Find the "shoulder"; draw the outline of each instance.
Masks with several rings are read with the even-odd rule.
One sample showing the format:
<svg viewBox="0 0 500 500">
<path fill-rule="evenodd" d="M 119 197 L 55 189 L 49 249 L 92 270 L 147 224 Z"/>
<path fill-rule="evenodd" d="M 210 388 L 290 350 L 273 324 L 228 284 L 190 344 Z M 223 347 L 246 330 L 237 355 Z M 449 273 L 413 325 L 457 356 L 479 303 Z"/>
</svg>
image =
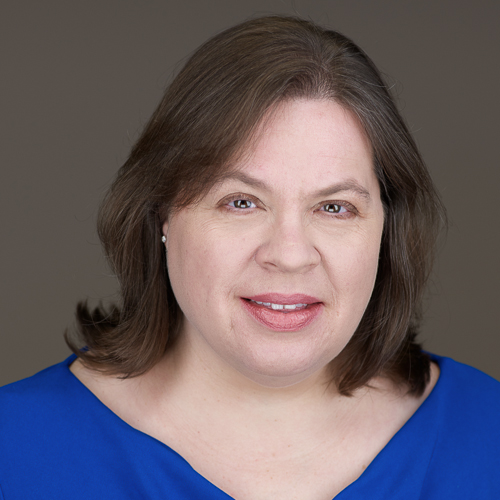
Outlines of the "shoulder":
<svg viewBox="0 0 500 500">
<path fill-rule="evenodd" d="M 49 411 L 58 402 L 63 402 L 64 398 L 71 390 L 69 386 L 70 379 L 69 374 L 68 367 L 74 358 L 73 355 L 63 362 L 47 368 L 36 374 L 28 378 L 7 385 L 0 388 L 0 430 L 2 425 L 6 425 L 7 421 L 11 419 L 32 413 L 39 415 L 40 409 L 44 408 Z"/>
<path fill-rule="evenodd" d="M 459 442 L 473 446 L 479 436 L 489 435 L 492 439 L 500 439 L 500 428 L 499 424 L 500 412 L 500 382 L 474 368 L 444 357 L 433 356 L 433 360 L 437 362 L 440 368 L 440 378 L 429 398 L 436 412 L 436 417 L 440 426 L 440 432 L 442 436 L 452 436 L 455 443 Z"/>
<path fill-rule="evenodd" d="M 89 459 L 88 454 L 81 457 L 81 452 L 75 453 L 83 437 L 100 427 L 93 425 L 91 412 L 86 404 L 84 391 L 68 369 L 69 365 L 75 357 L 70 357 L 65 361 L 44 370 L 28 378 L 0 388 L 0 484 L 5 496 L 12 498 L 35 498 L 37 491 L 50 491 L 50 482 L 61 488 L 71 484 L 69 471 L 71 468 L 84 471 L 89 462 L 84 462 L 81 458 Z M 49 498 L 60 498 L 54 495 Z M 99 435 L 98 429 L 95 434 Z"/>
<path fill-rule="evenodd" d="M 432 359 L 437 363 L 440 369 L 440 377 L 436 387 L 436 392 L 444 404 L 442 410 L 452 411 L 455 420 L 478 419 L 482 420 L 500 416 L 500 382 L 477 369 L 445 357 L 432 355 Z"/>
<path fill-rule="evenodd" d="M 447 358 L 432 356 L 433 360 L 438 363 L 441 373 L 437 384 L 425 403 L 427 407 L 425 412 L 428 429 L 435 432 L 434 446 L 422 498 L 440 498 L 436 495 L 442 494 L 441 498 L 500 498 L 500 480 L 497 475 L 500 464 L 500 382 L 474 368 Z"/>
<path fill-rule="evenodd" d="M 84 412 L 77 380 L 73 377 L 68 368 L 74 357 L 72 356 L 63 362 L 48 368 L 28 378 L 0 388 L 0 448 L 3 452 L 0 457 L 0 465 L 5 460 L 8 452 L 11 458 L 20 454 L 20 450 L 24 446 L 26 450 L 33 450 L 50 442 L 54 445 L 68 437 L 74 427 L 75 417 Z"/>
<path fill-rule="evenodd" d="M 65 361 L 24 380 L 0 388 L 0 498 L 15 499 L 48 498 L 52 500 L 69 498 L 74 499 L 105 498 L 109 500 L 156 498 L 226 498 L 212 485 L 199 475 L 176 453 L 161 443 L 125 424 L 96 398 L 68 369 L 75 357 L 70 357 Z"/>
<path fill-rule="evenodd" d="M 0 388 L 0 449 L 9 451 L 14 455 L 21 445 L 25 445 L 30 449 L 46 439 L 53 439 L 57 436 L 63 436 L 64 427 L 68 425 L 68 413 L 76 411 L 75 405 L 78 401 L 78 392 L 72 379 L 68 367 L 74 357 L 70 357 L 65 361 L 44 370 L 30 377 Z"/>
</svg>

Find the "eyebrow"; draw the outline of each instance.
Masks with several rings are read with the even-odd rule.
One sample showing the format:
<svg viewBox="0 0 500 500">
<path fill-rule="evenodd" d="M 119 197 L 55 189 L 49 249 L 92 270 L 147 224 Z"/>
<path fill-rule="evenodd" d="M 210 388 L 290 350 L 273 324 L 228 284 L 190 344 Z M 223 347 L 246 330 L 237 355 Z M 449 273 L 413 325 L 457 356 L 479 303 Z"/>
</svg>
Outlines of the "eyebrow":
<svg viewBox="0 0 500 500">
<path fill-rule="evenodd" d="M 338 183 L 333 184 L 327 188 L 319 190 L 315 194 L 316 197 L 327 197 L 343 191 L 350 191 L 356 193 L 368 201 L 372 199 L 371 198 L 369 191 L 361 185 L 355 180 L 346 180 L 346 181 Z"/>
<path fill-rule="evenodd" d="M 236 180 L 253 187 L 266 191 L 270 191 L 269 186 L 264 182 L 240 171 L 235 171 L 227 174 L 222 177 L 221 181 L 223 182 L 229 180 Z"/>
<path fill-rule="evenodd" d="M 355 179 L 348 179 L 345 181 L 335 183 L 325 188 L 319 190 L 312 194 L 315 197 L 328 197 L 344 191 L 349 191 L 357 194 L 368 201 L 370 201 L 371 197 L 369 191 L 360 184 Z M 271 189 L 266 183 L 243 172 L 232 172 L 223 177 L 222 181 L 231 180 L 237 180 L 255 188 L 269 192 Z"/>
</svg>

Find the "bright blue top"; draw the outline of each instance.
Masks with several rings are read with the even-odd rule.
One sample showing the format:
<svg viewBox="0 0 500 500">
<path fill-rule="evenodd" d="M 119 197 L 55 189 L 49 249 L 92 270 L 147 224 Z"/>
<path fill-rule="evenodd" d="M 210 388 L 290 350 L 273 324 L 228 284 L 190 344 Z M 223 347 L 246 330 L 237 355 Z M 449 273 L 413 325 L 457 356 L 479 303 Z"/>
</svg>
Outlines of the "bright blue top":
<svg viewBox="0 0 500 500">
<path fill-rule="evenodd" d="M 231 498 L 200 475 L 177 453 L 157 440 L 131 427 L 102 404 L 69 370 L 69 366 L 76 357 L 72 357 L 27 379 L 0 388 L 0 500 L 45 499 L 49 500 L 140 499 L 183 500 L 187 499 L 226 500 Z M 442 372 L 433 391 L 417 411 L 384 448 L 357 480 L 340 493 L 334 500 L 425 500 L 500 499 L 500 383 L 475 369 L 446 358 L 434 356 Z"/>
</svg>

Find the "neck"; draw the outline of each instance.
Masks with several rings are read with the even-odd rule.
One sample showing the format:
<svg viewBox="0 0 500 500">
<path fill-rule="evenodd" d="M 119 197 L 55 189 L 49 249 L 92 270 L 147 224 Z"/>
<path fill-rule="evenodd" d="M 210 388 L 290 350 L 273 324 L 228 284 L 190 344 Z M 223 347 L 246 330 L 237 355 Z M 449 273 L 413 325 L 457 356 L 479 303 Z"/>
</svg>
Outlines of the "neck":
<svg viewBox="0 0 500 500">
<path fill-rule="evenodd" d="M 198 355 L 197 350 L 186 345 L 186 341 L 181 341 L 175 345 L 155 368 L 148 373 L 150 393 L 148 398 L 156 407 L 156 415 L 167 415 L 173 405 L 190 418 L 201 419 L 192 428 L 210 423 L 212 429 L 217 427 L 226 432 L 247 432 L 252 429 L 257 433 L 265 428 L 277 437 L 288 433 L 297 435 L 301 428 L 316 432 L 326 426 L 331 426 L 334 419 L 341 423 L 344 412 L 355 403 L 355 398 L 347 398 L 339 395 L 334 384 L 330 383 L 327 369 L 319 370 L 295 383 L 276 383 L 272 386 L 260 384 L 231 367 L 222 362 L 216 363 L 211 359 Z"/>
</svg>

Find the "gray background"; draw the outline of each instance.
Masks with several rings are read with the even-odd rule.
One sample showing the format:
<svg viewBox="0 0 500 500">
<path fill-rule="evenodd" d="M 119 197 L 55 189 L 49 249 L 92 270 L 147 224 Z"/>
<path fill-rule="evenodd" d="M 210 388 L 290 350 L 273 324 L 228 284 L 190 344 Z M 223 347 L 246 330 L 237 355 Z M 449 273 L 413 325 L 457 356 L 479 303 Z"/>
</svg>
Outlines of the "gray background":
<svg viewBox="0 0 500 500">
<path fill-rule="evenodd" d="M 274 13 L 303 15 L 347 34 L 365 49 L 393 84 L 402 111 L 414 133 L 450 214 L 450 231 L 440 244 L 438 263 L 429 290 L 422 339 L 427 349 L 469 363 L 500 379 L 499 343 L 497 319 L 500 276 L 499 201 L 499 93 L 500 2 L 493 0 L 458 1 L 454 0 L 329 0 L 277 1 L 239 0 L 88 0 L 81 2 L 62 0 L 4 0 L 0 14 L 1 80 L 0 146 L 1 192 L 0 385 L 31 374 L 64 358 L 69 353 L 61 334 L 72 325 L 76 300 L 87 298 L 93 303 L 114 298 L 116 284 L 106 267 L 94 229 L 97 206 L 133 142 L 161 96 L 163 88 L 188 55 L 207 38 L 221 30 L 254 15 Z"/>
</svg>

